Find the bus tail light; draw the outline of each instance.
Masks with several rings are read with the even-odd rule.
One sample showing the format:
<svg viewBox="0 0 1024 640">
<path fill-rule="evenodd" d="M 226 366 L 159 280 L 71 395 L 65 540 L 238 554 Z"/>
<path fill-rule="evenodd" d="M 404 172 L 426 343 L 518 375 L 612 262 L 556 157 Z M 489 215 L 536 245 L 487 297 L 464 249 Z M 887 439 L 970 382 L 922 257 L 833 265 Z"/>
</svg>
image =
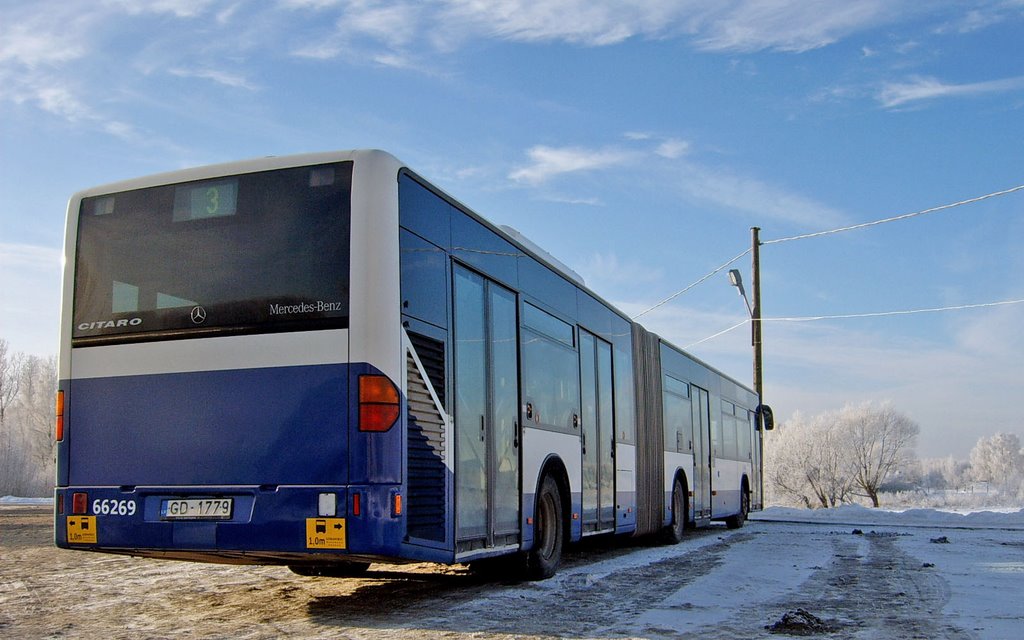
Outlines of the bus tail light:
<svg viewBox="0 0 1024 640">
<path fill-rule="evenodd" d="M 87 513 L 88 509 L 88 494 L 83 492 L 73 492 L 72 507 L 72 514 L 77 515 L 83 515 Z"/>
<path fill-rule="evenodd" d="M 63 441 L 64 435 L 64 390 L 58 390 L 56 397 L 56 407 L 55 438 L 57 442 Z"/>
<path fill-rule="evenodd" d="M 360 375 L 359 382 L 359 430 L 370 432 L 384 432 L 389 430 L 397 420 L 400 414 L 399 391 L 395 386 L 385 375 Z"/>
</svg>

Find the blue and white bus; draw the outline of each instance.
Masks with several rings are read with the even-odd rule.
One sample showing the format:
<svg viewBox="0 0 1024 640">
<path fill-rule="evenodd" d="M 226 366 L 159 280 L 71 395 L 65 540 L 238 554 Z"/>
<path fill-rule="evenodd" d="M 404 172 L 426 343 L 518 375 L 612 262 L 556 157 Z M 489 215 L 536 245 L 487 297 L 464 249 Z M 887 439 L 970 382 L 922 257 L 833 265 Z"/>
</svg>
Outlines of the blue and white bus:
<svg viewBox="0 0 1024 640">
<path fill-rule="evenodd" d="M 59 547 L 160 558 L 246 564 L 283 564 L 304 575 L 352 575 L 378 560 L 482 564 L 504 555 L 536 580 L 554 574 L 565 544 L 598 534 L 657 535 L 678 541 L 685 528 L 722 520 L 735 527 L 762 504 L 761 429 L 771 425 L 754 392 L 651 334 L 587 289 L 578 276 L 513 230 L 494 226 L 382 151 L 368 150 L 260 159 L 167 173 L 81 191 L 69 201 L 59 363 L 55 537 Z"/>
</svg>

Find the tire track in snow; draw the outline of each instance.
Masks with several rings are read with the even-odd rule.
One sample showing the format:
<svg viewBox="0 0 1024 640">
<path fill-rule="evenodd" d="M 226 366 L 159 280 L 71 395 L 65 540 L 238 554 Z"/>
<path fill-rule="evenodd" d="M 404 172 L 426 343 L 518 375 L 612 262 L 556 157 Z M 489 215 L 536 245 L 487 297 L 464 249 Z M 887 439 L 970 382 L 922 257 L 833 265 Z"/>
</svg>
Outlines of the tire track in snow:
<svg viewBox="0 0 1024 640">
<path fill-rule="evenodd" d="M 897 544 L 899 533 L 872 533 L 861 535 L 832 533 L 831 537 L 834 559 L 829 566 L 816 569 L 800 592 L 801 596 L 773 603 L 774 619 L 779 619 L 786 612 L 800 607 L 839 628 L 827 637 L 836 639 L 873 638 L 909 638 L 963 640 L 976 638 L 971 633 L 959 627 L 942 613 L 943 606 L 950 600 L 949 585 L 941 575 L 900 549 Z"/>
<path fill-rule="evenodd" d="M 637 617 L 697 578 L 713 571 L 721 564 L 723 555 L 732 544 L 752 538 L 754 533 L 730 532 L 715 528 L 691 533 L 678 547 L 632 548 L 627 559 L 620 553 L 610 560 L 571 566 L 547 581 L 522 584 L 482 596 L 432 619 L 419 620 L 419 628 L 501 633 L 514 629 L 516 634 L 544 636 L 603 637 L 631 635 L 630 626 Z"/>
</svg>

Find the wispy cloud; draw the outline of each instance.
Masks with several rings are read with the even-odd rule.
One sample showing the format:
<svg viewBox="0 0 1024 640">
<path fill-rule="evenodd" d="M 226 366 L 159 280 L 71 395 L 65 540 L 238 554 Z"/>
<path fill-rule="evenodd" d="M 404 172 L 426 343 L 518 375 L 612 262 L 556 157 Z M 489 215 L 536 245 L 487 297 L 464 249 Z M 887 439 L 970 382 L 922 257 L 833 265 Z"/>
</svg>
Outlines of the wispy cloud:
<svg viewBox="0 0 1024 640">
<path fill-rule="evenodd" d="M 919 76 L 902 83 L 888 83 L 883 86 L 876 96 L 879 103 L 886 108 L 900 107 L 912 103 L 944 98 L 967 97 L 1024 90 L 1024 76 L 1019 76 L 996 80 L 962 84 L 949 84 L 932 77 L 923 77 Z"/>
<path fill-rule="evenodd" d="M 31 68 L 35 68 L 41 65 L 53 65 L 82 57 L 85 53 L 85 49 L 80 42 L 70 41 L 66 33 L 59 33 L 48 26 L 37 18 L 27 17 L 25 22 L 16 22 L 16 17 L 6 24 L 0 23 L 0 63 L 16 62 Z"/>
<path fill-rule="evenodd" d="M 284 7 L 295 10 L 308 9 L 320 10 L 335 6 L 342 4 L 345 0 L 278 0 L 278 4 Z"/>
<path fill-rule="evenodd" d="M 162 14 L 160 13 L 172 14 L 180 18 L 194 17 L 205 13 L 211 6 L 216 4 L 216 0 L 103 0 L 103 4 L 120 9 L 132 15 L 147 13 Z"/>
<path fill-rule="evenodd" d="M 554 147 L 539 145 L 531 148 L 526 152 L 530 163 L 509 173 L 509 178 L 517 182 L 536 185 L 562 174 L 600 170 L 627 163 L 637 156 L 634 152 L 615 148 L 591 149 L 580 147 Z"/>
<path fill-rule="evenodd" d="M 208 80 L 227 87 L 251 90 L 256 90 L 258 87 L 250 81 L 243 75 L 210 68 L 192 69 L 182 68 L 172 68 L 167 71 L 172 75 L 184 78 L 196 78 Z"/>
<path fill-rule="evenodd" d="M 626 286 L 633 290 L 639 285 L 645 285 L 659 282 L 664 276 L 664 269 L 621 259 L 616 253 L 595 253 L 578 265 L 577 271 L 581 274 L 592 289 L 603 291 L 614 291 Z"/>
<path fill-rule="evenodd" d="M 798 53 L 827 46 L 860 31 L 892 20 L 899 15 L 899 3 L 880 0 L 868 0 L 856 2 L 821 0 L 815 2 L 780 0 L 761 2 L 754 0 L 741 0 L 726 4 L 717 15 L 709 15 L 697 26 L 696 43 L 699 48 L 710 51 L 729 51 L 748 52 L 764 50 L 774 50 Z"/>
<path fill-rule="evenodd" d="M 35 270 L 52 270 L 61 268 L 62 253 L 57 249 L 35 245 L 12 243 L 0 243 L 0 266 L 24 268 Z"/>
<path fill-rule="evenodd" d="M 114 118 L 110 118 L 97 112 L 79 98 L 79 94 L 74 87 L 58 76 L 48 72 L 23 76 L 14 75 L 0 70 L 0 102 L 6 100 L 18 105 L 32 105 L 42 111 L 73 125 L 81 125 L 96 129 L 125 140 L 136 142 L 142 139 L 134 126 Z"/>
<path fill-rule="evenodd" d="M 800 0 L 727 0 L 716 2 L 657 0 L 626 4 L 612 0 L 569 0 L 557 3 L 539 3 L 528 0 L 501 0 L 485 3 L 472 0 L 449 0 L 442 4 L 446 19 L 478 34 L 491 34 L 514 41 L 562 41 L 591 46 L 607 46 L 633 38 L 658 39 L 683 35 L 693 39 L 697 47 L 711 51 L 754 51 L 768 49 L 787 51 L 804 51 L 828 45 L 843 37 L 893 18 L 893 3 L 880 0 L 864 0 L 854 3 L 830 0 L 811 2 Z"/>
<path fill-rule="evenodd" d="M 690 148 L 690 143 L 683 140 L 673 138 L 662 142 L 655 151 L 656 154 L 667 159 L 676 159 L 686 155 Z"/>
<path fill-rule="evenodd" d="M 554 146 L 538 145 L 527 149 L 528 163 L 510 172 L 507 178 L 519 184 L 532 187 L 540 187 L 557 177 L 573 174 L 584 174 L 615 168 L 625 171 L 639 169 L 650 172 L 656 160 L 672 175 L 671 182 L 690 198 L 761 220 L 783 221 L 804 229 L 818 229 L 845 224 L 849 217 L 839 210 L 794 191 L 724 167 L 713 167 L 691 157 L 691 143 L 678 138 L 658 138 L 653 134 L 632 132 L 624 136 L 634 144 L 627 146 L 591 148 L 573 146 Z M 593 195 L 584 199 L 562 196 L 554 199 L 549 195 L 544 199 L 552 200 L 591 203 Z"/>
<path fill-rule="evenodd" d="M 681 170 L 679 183 L 682 189 L 692 197 L 747 214 L 755 215 L 759 219 L 770 219 L 788 222 L 803 228 L 818 229 L 845 223 L 847 216 L 840 211 L 806 196 L 769 183 L 759 178 L 741 175 L 726 168 L 712 168 L 689 162 Z"/>
<path fill-rule="evenodd" d="M 382 46 L 407 59 L 413 47 L 421 52 L 451 52 L 470 40 L 501 40 L 524 43 L 561 42 L 591 47 L 612 46 L 631 39 L 661 40 L 671 38 L 687 38 L 697 50 L 726 53 L 772 50 L 797 53 L 824 47 L 869 28 L 899 20 L 909 5 L 897 0 L 861 0 L 853 3 L 840 0 L 724 0 L 712 3 L 695 0 L 649 0 L 626 3 L 616 0 L 562 0 L 558 2 L 537 2 L 530 0 L 436 0 L 432 3 L 367 0 L 344 2 L 328 0 L 283 0 L 277 6 L 291 10 L 314 10 L 325 15 L 336 14 L 335 31 L 327 36 L 311 40 L 292 50 L 297 56 L 331 58 L 363 48 L 371 61 L 381 57 L 373 48 Z"/>
<path fill-rule="evenodd" d="M 1005 20 L 1008 14 L 1020 10 L 1021 2 L 1013 0 L 1000 4 L 990 6 L 983 9 L 974 9 L 966 11 L 963 15 L 954 20 L 942 25 L 935 30 L 938 34 L 953 33 L 964 34 L 979 31 Z"/>
</svg>

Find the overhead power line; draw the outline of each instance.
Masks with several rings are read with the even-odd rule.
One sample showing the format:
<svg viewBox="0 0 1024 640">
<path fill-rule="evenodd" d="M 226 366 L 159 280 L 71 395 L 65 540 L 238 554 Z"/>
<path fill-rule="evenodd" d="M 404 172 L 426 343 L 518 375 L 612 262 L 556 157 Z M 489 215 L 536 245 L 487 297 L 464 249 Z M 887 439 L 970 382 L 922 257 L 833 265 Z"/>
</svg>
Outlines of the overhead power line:
<svg viewBox="0 0 1024 640">
<path fill-rule="evenodd" d="M 751 322 L 752 321 L 748 318 L 728 328 L 718 332 L 710 336 L 684 346 L 683 351 L 690 349 L 692 347 L 711 340 L 734 330 Z"/>
<path fill-rule="evenodd" d="M 1019 185 L 1011 188 L 952 203 L 929 208 L 923 210 L 891 217 L 875 221 L 857 224 L 839 228 L 789 237 L 763 241 L 762 245 L 766 245 L 812 238 L 865 228 L 907 219 L 974 203 L 1024 190 L 1024 185 Z"/>
<path fill-rule="evenodd" d="M 696 281 L 636 315 L 631 318 L 635 320 L 650 312 L 660 307 L 700 284 L 721 271 L 749 253 L 752 249 L 747 249 Z"/>
<path fill-rule="evenodd" d="M 1024 298 L 984 303 L 980 303 L 921 309 L 849 314 L 793 317 L 774 317 L 762 318 L 760 322 L 805 322 L 840 319 L 849 319 L 894 316 L 941 312 L 1012 305 L 1019 304 L 1024 304 Z M 744 320 L 728 328 L 707 337 L 684 346 L 684 350 L 711 340 L 734 330 L 750 322 L 750 318 Z"/>
<path fill-rule="evenodd" d="M 762 322 L 804 322 L 824 320 L 878 317 L 940 312 L 1019 304 L 1024 303 L 1024 299 L 1016 299 L 987 303 L 969 304 L 932 308 L 879 312 L 817 316 L 791 317 L 762 318 Z"/>
<path fill-rule="evenodd" d="M 929 214 L 1010 194 L 1024 190 L 1024 185 L 1019 185 L 1014 187 L 972 198 L 870 222 L 862 223 L 834 229 L 763 241 L 759 244 L 767 245 L 818 237 L 861 229 Z M 632 317 L 635 320 L 662 306 L 707 280 L 749 253 L 752 249 L 747 249 L 691 284 Z M 904 312 L 886 312 L 880 315 L 890 315 L 927 312 L 930 310 L 920 310 Z M 812 319 L 828 319 L 826 317 Z M 863 316 L 848 316 L 852 317 L 865 317 Z M 733 327 L 727 331 L 737 328 Z"/>
</svg>

